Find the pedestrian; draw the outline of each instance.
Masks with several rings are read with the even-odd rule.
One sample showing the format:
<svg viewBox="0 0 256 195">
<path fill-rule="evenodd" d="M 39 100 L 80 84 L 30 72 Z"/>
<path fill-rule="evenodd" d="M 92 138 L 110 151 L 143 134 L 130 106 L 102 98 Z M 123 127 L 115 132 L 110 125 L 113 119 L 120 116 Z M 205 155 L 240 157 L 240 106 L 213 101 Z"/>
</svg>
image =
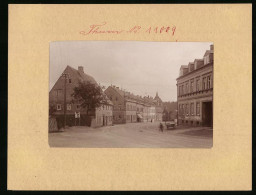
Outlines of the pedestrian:
<svg viewBox="0 0 256 195">
<path fill-rule="evenodd" d="M 163 125 L 164 124 L 160 123 L 160 131 L 163 132 Z"/>
</svg>

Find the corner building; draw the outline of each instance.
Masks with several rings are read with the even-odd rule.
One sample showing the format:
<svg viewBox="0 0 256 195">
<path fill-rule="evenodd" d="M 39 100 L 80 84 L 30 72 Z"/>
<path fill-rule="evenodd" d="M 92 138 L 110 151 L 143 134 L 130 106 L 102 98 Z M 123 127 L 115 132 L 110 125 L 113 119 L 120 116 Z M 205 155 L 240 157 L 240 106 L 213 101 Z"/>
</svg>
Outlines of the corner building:
<svg viewBox="0 0 256 195">
<path fill-rule="evenodd" d="M 213 66 L 214 60 L 213 56 L 214 52 L 214 48 L 212 44 L 209 50 L 206 51 L 202 59 L 195 59 L 194 62 L 191 62 L 187 65 L 182 65 L 180 68 L 180 73 L 177 79 L 177 90 L 178 112 L 178 125 L 205 126 L 213 126 Z"/>
</svg>

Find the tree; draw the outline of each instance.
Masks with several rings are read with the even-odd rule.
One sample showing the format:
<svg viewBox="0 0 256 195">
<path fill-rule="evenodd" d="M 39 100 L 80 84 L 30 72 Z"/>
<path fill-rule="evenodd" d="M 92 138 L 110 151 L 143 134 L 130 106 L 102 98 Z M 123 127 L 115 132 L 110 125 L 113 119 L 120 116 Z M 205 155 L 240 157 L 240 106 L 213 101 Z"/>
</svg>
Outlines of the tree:
<svg viewBox="0 0 256 195">
<path fill-rule="evenodd" d="M 77 87 L 76 87 L 73 89 L 74 91 L 72 95 L 73 96 L 75 101 L 77 101 L 81 102 L 81 106 L 84 108 L 87 108 L 87 116 L 89 112 L 89 110 L 94 109 L 98 107 L 102 104 L 107 103 L 107 99 L 105 94 L 103 92 L 103 87 L 99 86 L 101 85 L 94 84 L 88 81 L 83 81 L 85 82 L 79 82 Z"/>
</svg>

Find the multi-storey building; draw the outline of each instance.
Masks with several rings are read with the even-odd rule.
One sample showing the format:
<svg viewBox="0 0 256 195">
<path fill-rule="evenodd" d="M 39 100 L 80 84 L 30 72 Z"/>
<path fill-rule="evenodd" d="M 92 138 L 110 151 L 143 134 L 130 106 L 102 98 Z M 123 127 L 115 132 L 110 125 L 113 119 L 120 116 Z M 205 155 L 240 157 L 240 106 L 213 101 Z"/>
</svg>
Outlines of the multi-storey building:
<svg viewBox="0 0 256 195">
<path fill-rule="evenodd" d="M 113 103 L 113 123 L 116 124 L 126 123 L 137 122 L 152 122 L 156 120 L 156 102 L 158 102 L 151 97 L 142 97 L 123 90 L 118 87 L 110 85 L 105 91 L 105 93 L 108 97 Z"/>
<path fill-rule="evenodd" d="M 214 58 L 213 60 L 214 48 L 212 44 L 209 50 L 206 51 L 202 59 L 195 59 L 194 62 L 191 62 L 187 65 L 182 65 L 180 68 L 180 74 L 177 80 L 177 85 L 178 117 L 178 124 L 193 125 L 212 126 L 213 122 L 213 68 Z"/>
<path fill-rule="evenodd" d="M 108 125 L 112 125 L 112 120 L 113 116 L 112 109 L 113 111 L 113 106 L 112 102 L 108 99 L 106 95 L 103 94 L 106 101 L 99 107 L 95 109 L 89 109 L 81 107 L 81 102 L 75 100 L 72 96 L 74 87 L 78 86 L 78 83 L 86 81 L 96 85 L 98 85 L 94 78 L 84 73 L 83 67 L 79 66 L 77 70 L 69 66 L 67 66 L 61 75 L 52 88 L 49 93 L 49 104 L 50 108 L 54 108 L 55 112 L 53 113 L 56 118 L 63 118 L 64 114 L 64 104 L 65 88 L 66 90 L 66 124 L 70 126 L 77 125 L 85 125 L 94 127 Z M 75 118 L 75 113 L 80 113 L 80 119 Z"/>
</svg>

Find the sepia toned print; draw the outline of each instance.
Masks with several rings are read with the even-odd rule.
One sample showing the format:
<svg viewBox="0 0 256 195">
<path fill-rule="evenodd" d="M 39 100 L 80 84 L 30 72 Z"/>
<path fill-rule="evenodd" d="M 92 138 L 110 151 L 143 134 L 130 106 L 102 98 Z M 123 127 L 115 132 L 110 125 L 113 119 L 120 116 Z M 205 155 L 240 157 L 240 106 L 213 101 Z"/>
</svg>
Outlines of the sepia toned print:
<svg viewBox="0 0 256 195">
<path fill-rule="evenodd" d="M 49 146 L 54 147 L 135 148 L 147 147 L 164 148 L 180 147 L 195 148 L 211 148 L 213 141 L 213 55 L 214 51 L 212 43 L 185 43 L 163 42 L 103 41 L 82 41 L 53 42 L 50 46 L 50 81 L 49 104 Z"/>
</svg>

